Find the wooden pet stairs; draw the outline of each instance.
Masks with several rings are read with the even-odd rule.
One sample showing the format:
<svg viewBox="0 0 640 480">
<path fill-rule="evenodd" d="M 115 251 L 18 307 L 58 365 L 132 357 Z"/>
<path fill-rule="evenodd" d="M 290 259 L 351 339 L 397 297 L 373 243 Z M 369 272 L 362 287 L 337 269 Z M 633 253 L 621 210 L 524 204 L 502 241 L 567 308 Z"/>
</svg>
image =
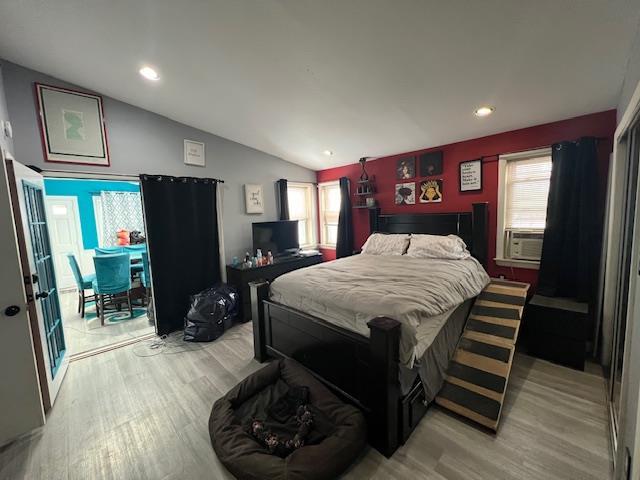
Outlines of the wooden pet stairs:
<svg viewBox="0 0 640 480">
<path fill-rule="evenodd" d="M 478 296 L 470 312 L 466 325 L 448 369 L 443 387 L 436 398 L 436 403 L 449 410 L 472 420 L 497 432 L 497 430 L 512 364 L 523 311 L 530 284 L 494 279 L 490 283 Z"/>
</svg>

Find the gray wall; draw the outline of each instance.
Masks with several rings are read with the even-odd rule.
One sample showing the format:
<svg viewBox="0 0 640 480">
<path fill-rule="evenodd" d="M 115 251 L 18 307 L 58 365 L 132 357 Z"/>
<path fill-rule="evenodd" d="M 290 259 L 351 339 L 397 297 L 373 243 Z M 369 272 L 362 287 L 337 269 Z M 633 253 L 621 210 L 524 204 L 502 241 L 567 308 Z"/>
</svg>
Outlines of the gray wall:
<svg viewBox="0 0 640 480">
<path fill-rule="evenodd" d="M 251 222 L 277 220 L 275 181 L 281 178 L 303 182 L 315 182 L 316 177 L 314 171 L 290 163 L 279 158 L 169 119 L 108 97 L 104 97 L 104 109 L 111 160 L 111 167 L 95 167 L 44 162 L 36 111 L 33 83 L 38 82 L 64 87 L 79 88 L 38 72 L 1 60 L 9 114 L 13 125 L 14 135 L 13 141 L 16 160 L 22 163 L 36 165 L 44 169 L 68 170 L 73 171 L 128 174 L 144 173 L 219 178 L 224 180 L 224 237 L 227 261 L 251 248 Z M 264 187 L 265 214 L 260 215 L 246 215 L 244 205 L 244 183 L 261 183 Z M 205 142 L 206 168 L 185 165 L 183 161 L 183 139 Z M 0 119 L 2 114 L 2 108 L 0 103 Z"/>
<path fill-rule="evenodd" d="M 619 121 L 624 113 L 634 92 L 637 85 L 640 80 L 640 28 L 637 33 L 632 47 L 625 77 L 623 84 L 619 101 L 617 108 L 617 117 Z"/>
<path fill-rule="evenodd" d="M 0 65 L 0 148 L 13 154 L 13 143 L 12 139 L 5 136 L 3 127 L 2 122 L 9 120 L 9 115 L 7 106 L 3 80 L 2 65 Z"/>
</svg>

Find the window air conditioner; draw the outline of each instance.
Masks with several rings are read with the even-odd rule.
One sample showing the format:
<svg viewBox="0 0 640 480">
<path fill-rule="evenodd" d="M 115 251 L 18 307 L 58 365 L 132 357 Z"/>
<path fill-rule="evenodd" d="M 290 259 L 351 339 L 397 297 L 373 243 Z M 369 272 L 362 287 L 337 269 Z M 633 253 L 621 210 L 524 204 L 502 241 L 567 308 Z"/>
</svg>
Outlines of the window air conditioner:
<svg viewBox="0 0 640 480">
<path fill-rule="evenodd" d="M 516 259 L 534 261 L 539 261 L 541 257 L 544 232 L 510 231 L 508 236 L 509 258 Z"/>
</svg>

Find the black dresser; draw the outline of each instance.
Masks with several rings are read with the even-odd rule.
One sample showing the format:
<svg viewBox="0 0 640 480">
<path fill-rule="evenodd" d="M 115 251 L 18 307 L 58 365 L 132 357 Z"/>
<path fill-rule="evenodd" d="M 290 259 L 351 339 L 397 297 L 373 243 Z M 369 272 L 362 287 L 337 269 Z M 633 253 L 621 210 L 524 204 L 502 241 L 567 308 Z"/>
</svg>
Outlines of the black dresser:
<svg viewBox="0 0 640 480">
<path fill-rule="evenodd" d="M 522 337 L 529 353 L 534 356 L 580 370 L 584 370 L 589 327 L 588 304 L 577 302 L 571 299 L 534 295 L 525 307 L 522 329 Z"/>
<path fill-rule="evenodd" d="M 274 264 L 251 268 L 236 267 L 228 264 L 226 268 L 227 278 L 227 283 L 237 289 L 240 294 L 241 306 L 238 318 L 241 322 L 251 320 L 251 303 L 249 283 L 254 281 L 263 279 L 268 281 L 272 281 L 279 276 L 291 271 L 317 264 L 322 262 L 322 253 L 318 254 L 294 257 L 290 257 L 282 259 L 275 259 Z"/>
</svg>

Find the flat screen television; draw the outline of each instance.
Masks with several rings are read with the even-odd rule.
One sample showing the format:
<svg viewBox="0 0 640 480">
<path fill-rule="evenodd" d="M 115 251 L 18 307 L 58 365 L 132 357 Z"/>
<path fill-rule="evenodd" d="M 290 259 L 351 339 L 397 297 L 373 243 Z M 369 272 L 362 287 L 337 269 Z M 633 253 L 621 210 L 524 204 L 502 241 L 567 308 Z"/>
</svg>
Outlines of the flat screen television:
<svg viewBox="0 0 640 480">
<path fill-rule="evenodd" d="M 298 220 L 287 220 L 285 221 L 261 222 L 253 223 L 252 230 L 254 255 L 257 249 L 261 249 L 263 256 L 266 256 L 270 250 L 274 257 L 278 257 L 290 255 L 297 253 L 299 249 L 298 224 Z"/>
</svg>

